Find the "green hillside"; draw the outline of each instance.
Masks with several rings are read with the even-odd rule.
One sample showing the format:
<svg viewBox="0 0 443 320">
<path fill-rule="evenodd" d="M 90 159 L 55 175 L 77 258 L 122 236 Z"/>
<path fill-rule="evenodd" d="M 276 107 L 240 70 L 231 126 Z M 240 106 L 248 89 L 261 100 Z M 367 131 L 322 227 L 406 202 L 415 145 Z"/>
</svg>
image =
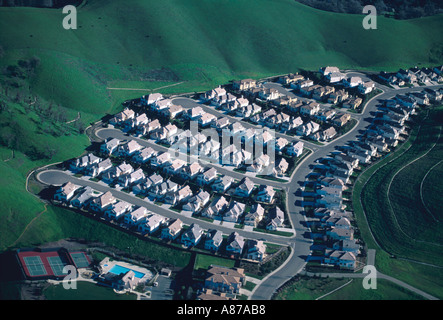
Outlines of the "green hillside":
<svg viewBox="0 0 443 320">
<path fill-rule="evenodd" d="M 292 72 L 302 69 L 316 70 L 325 65 L 368 70 L 393 70 L 414 65 L 435 65 L 443 63 L 442 16 L 403 21 L 379 17 L 377 30 L 363 30 L 362 24 L 363 15 L 347 15 L 319 11 L 290 0 L 130 0 L 124 1 L 86 0 L 78 9 L 78 29 L 66 31 L 62 27 L 62 10 L 29 8 L 0 8 L 0 131 L 1 179 L 3 187 L 0 192 L 1 214 L 0 244 L 2 250 L 15 243 L 29 222 L 44 209 L 42 203 L 25 191 L 26 174 L 35 167 L 80 155 L 89 141 L 81 132 L 89 123 L 119 109 L 122 101 L 153 91 L 177 93 L 205 90 L 233 79 L 268 76 Z M 60 227 L 63 214 L 56 214 L 51 210 L 40 215 L 31 229 L 40 241 L 65 236 L 66 232 Z M 24 235 L 18 244 L 25 245 L 32 243 L 31 237 Z M 35 228 L 47 222 L 49 227 L 39 234 Z M 147 91 L 129 91 L 107 88 L 139 88 Z M 68 120 L 75 119 L 79 111 L 82 119 L 67 125 Z M 26 61 L 39 61 L 30 69 Z M 10 160 L 11 148 L 15 150 L 15 158 Z M 38 98 L 39 106 L 30 103 Z"/>
</svg>

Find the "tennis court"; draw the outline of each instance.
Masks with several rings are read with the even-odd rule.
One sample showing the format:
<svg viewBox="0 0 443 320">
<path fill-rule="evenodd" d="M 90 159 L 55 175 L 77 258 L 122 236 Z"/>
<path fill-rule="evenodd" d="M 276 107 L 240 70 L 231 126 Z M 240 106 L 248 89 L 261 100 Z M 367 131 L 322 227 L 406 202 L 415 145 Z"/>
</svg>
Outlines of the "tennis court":
<svg viewBox="0 0 443 320">
<path fill-rule="evenodd" d="M 51 257 L 47 257 L 47 259 L 52 270 L 54 275 L 57 276 L 67 275 L 67 272 L 63 272 L 63 268 L 65 267 L 66 263 L 64 263 L 60 257 L 61 256 L 53 256 Z"/>
<path fill-rule="evenodd" d="M 40 257 L 38 256 L 31 256 L 27 257 L 23 257 L 23 259 L 25 263 L 29 273 L 32 277 L 43 276 L 45 276 L 49 274 L 44 265 Z"/>
<path fill-rule="evenodd" d="M 70 255 L 74 263 L 77 268 L 86 268 L 90 266 L 90 261 L 84 252 L 76 252 L 72 253 L 71 251 Z"/>
</svg>

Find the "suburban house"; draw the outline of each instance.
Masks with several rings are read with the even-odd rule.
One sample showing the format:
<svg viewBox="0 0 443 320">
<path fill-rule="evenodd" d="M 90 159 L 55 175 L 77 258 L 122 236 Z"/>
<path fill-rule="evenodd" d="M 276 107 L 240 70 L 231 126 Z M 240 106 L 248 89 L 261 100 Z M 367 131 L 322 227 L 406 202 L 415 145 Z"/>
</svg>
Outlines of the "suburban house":
<svg viewBox="0 0 443 320">
<path fill-rule="evenodd" d="M 231 186 L 235 179 L 229 176 L 224 176 L 219 178 L 211 185 L 212 190 L 217 192 L 222 193 L 226 192 Z"/>
<path fill-rule="evenodd" d="M 333 124 L 338 127 L 341 127 L 345 125 L 351 118 L 350 114 L 346 113 L 340 113 L 336 115 L 336 116 L 333 120 Z"/>
<path fill-rule="evenodd" d="M 130 157 L 134 155 L 135 155 L 135 153 L 139 151 L 143 148 L 137 141 L 133 140 L 130 141 L 119 146 L 118 150 L 118 154 L 119 156 Z"/>
<path fill-rule="evenodd" d="M 356 257 L 354 253 L 350 252 L 335 250 L 330 253 L 328 252 L 326 257 L 324 259 L 324 263 L 334 265 L 344 269 L 348 269 L 353 270 L 355 267 L 356 261 Z"/>
<path fill-rule="evenodd" d="M 164 174 L 169 175 L 179 175 L 183 167 L 184 169 L 187 164 L 187 162 L 181 159 L 177 158 L 178 159 L 175 159 L 170 163 L 164 166 L 162 170 Z"/>
<path fill-rule="evenodd" d="M 284 220 L 284 212 L 278 207 L 274 207 L 276 208 L 271 209 L 268 214 L 268 222 L 266 228 L 268 230 L 274 231 L 283 226 Z"/>
<path fill-rule="evenodd" d="M 107 207 L 113 204 L 117 201 L 110 191 L 109 191 L 93 199 L 89 205 L 91 210 L 102 213 L 107 209 Z"/>
<path fill-rule="evenodd" d="M 160 112 L 165 109 L 166 109 L 172 104 L 172 100 L 170 99 L 160 99 L 150 105 L 151 110 L 158 112 Z"/>
<path fill-rule="evenodd" d="M 354 109 L 358 108 L 361 104 L 363 100 L 361 98 L 357 97 L 350 97 L 343 101 L 343 102 L 342 106 L 345 108 Z"/>
<path fill-rule="evenodd" d="M 217 117 L 212 114 L 208 113 L 204 113 L 198 120 L 198 122 L 200 125 L 202 128 L 210 126 L 217 121 Z"/>
<path fill-rule="evenodd" d="M 183 205 L 182 209 L 186 211 L 189 211 L 194 213 L 200 210 L 209 202 L 210 198 L 211 197 L 209 193 L 203 190 L 202 190 L 194 196 L 189 199 L 187 203 Z"/>
<path fill-rule="evenodd" d="M 118 201 L 115 203 L 110 205 L 106 210 L 104 214 L 105 217 L 110 220 L 118 220 L 122 217 L 133 208 L 131 204 L 124 201 Z"/>
<path fill-rule="evenodd" d="M 342 81 L 345 77 L 345 75 L 343 73 L 339 72 L 330 72 L 332 73 L 328 73 L 325 77 L 329 83 L 333 84 L 334 83 L 338 83 Z"/>
<path fill-rule="evenodd" d="M 257 227 L 257 226 L 262 219 L 263 219 L 265 211 L 261 204 L 255 204 L 251 210 L 245 215 L 244 220 L 244 225 L 249 226 Z"/>
<path fill-rule="evenodd" d="M 127 187 L 131 185 L 140 183 L 141 181 L 145 179 L 145 175 L 143 170 L 141 168 L 133 172 L 123 175 L 121 175 L 118 179 L 118 183 L 123 187 Z"/>
<path fill-rule="evenodd" d="M 224 214 L 223 217 L 223 221 L 232 222 L 236 223 L 244 212 L 246 207 L 246 205 L 242 203 L 236 201 L 232 201 L 228 209 Z"/>
<path fill-rule="evenodd" d="M 278 82 L 285 85 L 302 80 L 304 80 L 304 76 L 297 73 L 298 74 L 291 74 L 293 73 L 286 75 L 278 78 Z"/>
<path fill-rule="evenodd" d="M 113 167 L 106 171 L 102 174 L 102 178 L 103 182 L 107 183 L 111 183 L 113 182 L 121 176 L 124 175 L 134 172 L 134 168 L 129 164 L 125 162 L 116 167 Z"/>
<path fill-rule="evenodd" d="M 102 144 L 100 148 L 100 152 L 108 155 L 113 154 L 118 148 L 121 142 L 119 139 L 114 138 L 112 139 L 108 139 Z"/>
<path fill-rule="evenodd" d="M 152 158 L 151 162 L 150 162 L 152 167 L 163 167 L 168 164 L 172 162 L 171 159 L 171 154 L 168 152 L 164 152 Z"/>
<path fill-rule="evenodd" d="M 261 185 L 258 191 L 258 193 L 255 200 L 266 203 L 271 203 L 273 200 L 276 192 L 272 186 Z"/>
<path fill-rule="evenodd" d="M 232 232 L 227 239 L 226 246 L 226 252 L 234 256 L 240 256 L 243 250 L 245 244 L 245 240 L 243 236 L 240 235 L 236 232 Z"/>
<path fill-rule="evenodd" d="M 325 67 L 321 67 L 319 70 L 320 74 L 321 72 L 323 76 L 326 76 L 332 73 L 336 73 L 340 72 L 340 69 L 338 67 L 332 66 L 327 66 Z"/>
<path fill-rule="evenodd" d="M 417 82 L 417 77 L 412 71 L 408 70 L 401 69 L 397 72 L 396 76 L 400 79 L 408 83 L 413 83 Z"/>
<path fill-rule="evenodd" d="M 237 187 L 235 191 L 235 195 L 237 196 L 246 198 L 249 197 L 253 190 L 255 186 L 253 182 L 247 177 L 245 177 L 242 181 Z"/>
<path fill-rule="evenodd" d="M 291 89 L 292 88 L 300 91 L 306 88 L 308 88 L 314 85 L 314 84 L 313 80 L 309 79 L 306 79 L 302 80 L 296 81 L 290 84 Z"/>
<path fill-rule="evenodd" d="M 331 227 L 330 229 L 326 231 L 326 235 L 330 238 L 334 240 L 353 240 L 354 238 L 354 231 L 351 227 L 351 229 L 346 229 L 334 227 Z"/>
<path fill-rule="evenodd" d="M 193 163 L 183 167 L 180 172 L 180 175 L 183 179 L 188 180 L 192 180 L 198 176 L 203 170 L 203 167 L 197 162 L 193 162 Z"/>
<path fill-rule="evenodd" d="M 315 89 L 312 94 L 313 99 L 320 100 L 322 100 L 329 96 L 331 93 L 335 92 L 335 88 L 330 86 L 322 86 Z"/>
<path fill-rule="evenodd" d="M 258 261 L 262 261 L 266 254 L 266 246 L 263 241 L 255 240 L 248 240 L 247 244 L 246 255 L 246 259 L 248 259 Z"/>
<path fill-rule="evenodd" d="M 174 220 L 169 226 L 162 229 L 161 236 L 162 239 L 168 241 L 174 241 L 179 235 L 183 227 L 183 222 L 179 219 Z"/>
<path fill-rule="evenodd" d="M 135 117 L 135 113 L 133 110 L 126 108 L 124 110 L 116 114 L 113 118 L 109 120 L 109 123 L 112 125 L 117 125 L 122 123 Z"/>
<path fill-rule="evenodd" d="M 318 120 L 325 122 L 330 120 L 336 115 L 336 111 L 334 110 L 324 110 L 320 112 L 315 116 Z"/>
<path fill-rule="evenodd" d="M 375 89 L 375 83 L 371 81 L 367 81 L 367 82 L 360 83 L 358 86 L 358 91 L 362 94 L 367 94 L 371 92 Z"/>
<path fill-rule="evenodd" d="M 220 97 L 226 95 L 226 90 L 220 86 L 218 86 L 218 87 L 211 90 L 207 91 L 202 95 L 202 99 L 206 101 L 209 101 Z"/>
<path fill-rule="evenodd" d="M 283 177 L 286 173 L 289 167 L 289 164 L 286 159 L 282 157 L 282 158 L 275 163 L 275 166 L 272 173 L 274 176 Z"/>
<path fill-rule="evenodd" d="M 242 79 L 244 80 L 234 81 L 233 82 L 232 86 L 234 90 L 238 90 L 242 91 L 247 90 L 253 88 L 255 88 L 257 84 L 256 80 L 250 79 Z"/>
<path fill-rule="evenodd" d="M 137 152 L 132 158 L 132 162 L 133 161 L 137 163 L 141 163 L 141 164 L 149 162 L 149 160 L 157 154 L 155 150 L 153 148 L 149 147 L 145 147 Z"/>
<path fill-rule="evenodd" d="M 217 178 L 218 175 L 217 172 L 216 168 L 209 168 L 204 172 L 199 174 L 196 179 L 196 183 L 201 186 L 205 186 L 209 185 L 214 182 Z"/>
<path fill-rule="evenodd" d="M 129 212 L 125 215 L 123 220 L 126 225 L 130 227 L 132 226 L 136 226 L 141 223 L 143 223 L 148 215 L 148 210 L 144 207 L 138 207 L 136 210 Z"/>
<path fill-rule="evenodd" d="M 351 78 L 347 78 L 343 79 L 343 84 L 347 87 L 351 88 L 356 87 L 363 83 L 363 80 L 359 77 L 349 77 Z"/>
<path fill-rule="evenodd" d="M 156 185 L 151 188 L 148 192 L 149 197 L 150 197 L 157 200 L 161 200 L 165 197 L 168 192 L 173 193 L 177 191 L 178 189 L 178 185 L 170 180 L 168 178 L 168 180 Z"/>
<path fill-rule="evenodd" d="M 240 289 L 246 284 L 246 277 L 243 269 L 237 268 L 229 268 L 216 266 L 212 266 L 207 270 L 207 275 L 204 282 L 204 288 L 212 290 L 215 292 L 219 292 L 232 294 L 236 294 L 240 293 Z"/>
<path fill-rule="evenodd" d="M 75 207 L 81 209 L 79 208 L 83 208 L 87 207 L 92 200 L 95 199 L 95 193 L 93 189 L 91 187 L 87 186 L 88 187 L 81 188 L 71 199 L 70 204 Z"/>
<path fill-rule="evenodd" d="M 171 104 L 168 108 L 163 111 L 163 115 L 171 119 L 174 119 L 183 114 L 184 110 L 183 106 Z"/>
<path fill-rule="evenodd" d="M 203 234 L 203 229 L 197 224 L 191 224 L 189 228 L 183 233 L 181 239 L 181 243 L 187 248 L 195 246 L 199 243 L 202 238 Z"/>
<path fill-rule="evenodd" d="M 330 127 L 322 132 L 322 140 L 327 141 L 333 139 L 337 134 L 337 133 L 334 127 Z"/>
<path fill-rule="evenodd" d="M 288 156 L 295 157 L 300 157 L 303 152 L 304 147 L 304 143 L 300 141 L 298 142 L 294 142 L 290 144 L 290 145 L 286 147 L 285 152 Z"/>
<path fill-rule="evenodd" d="M 229 203 L 224 196 L 219 196 L 221 197 L 216 197 L 208 207 L 202 212 L 202 216 L 209 217 L 207 218 L 212 218 L 217 215 L 222 215 L 227 209 L 229 205 Z"/>
<path fill-rule="evenodd" d="M 259 173 L 263 171 L 267 168 L 268 168 L 271 163 L 270 160 L 270 156 L 266 154 L 262 154 L 254 160 L 252 164 L 247 167 L 247 171 Z"/>
<path fill-rule="evenodd" d="M 264 88 L 258 93 L 258 97 L 263 100 L 267 101 L 274 100 L 278 98 L 279 98 L 279 92 L 277 89 L 273 88 Z"/>
<path fill-rule="evenodd" d="M 300 106 L 300 114 L 306 116 L 312 116 L 316 114 L 320 111 L 320 104 L 319 104 L 315 102 L 312 102 L 308 104 L 304 104 Z"/>
<path fill-rule="evenodd" d="M 63 184 L 56 192 L 53 199 L 61 201 L 66 202 L 72 198 L 77 190 L 81 188 L 81 186 L 76 185 L 70 182 L 66 182 L 68 183 Z"/>
<path fill-rule="evenodd" d="M 142 96 L 141 100 L 141 104 L 146 106 L 151 105 L 157 102 L 158 101 L 163 99 L 163 95 L 159 93 L 154 93 L 148 95 Z"/>
<path fill-rule="evenodd" d="M 154 213 L 154 214 L 149 215 L 143 222 L 138 225 L 138 231 L 139 231 L 143 234 L 151 234 L 160 229 L 160 228 L 166 221 L 166 219 L 162 216 Z"/>
<path fill-rule="evenodd" d="M 104 160 L 99 162 L 100 163 L 95 163 L 91 165 L 86 169 L 85 174 L 87 174 L 94 178 L 100 175 L 108 170 L 113 167 L 113 164 L 110 158 L 108 158 Z"/>
<path fill-rule="evenodd" d="M 215 229 L 211 229 L 210 231 L 209 229 L 205 237 L 205 239 L 204 248 L 213 252 L 217 252 L 220 248 L 223 240 L 223 233 L 220 231 Z"/>
<path fill-rule="evenodd" d="M 345 101 L 349 97 L 349 93 L 346 91 L 342 89 L 341 90 L 337 90 L 329 95 L 328 99 L 328 103 L 335 104 L 341 103 Z"/>
<path fill-rule="evenodd" d="M 70 166 L 70 170 L 73 172 L 82 172 L 86 170 L 89 167 L 102 161 L 102 159 L 98 157 L 97 157 L 91 153 L 76 159 L 71 162 Z"/>
</svg>

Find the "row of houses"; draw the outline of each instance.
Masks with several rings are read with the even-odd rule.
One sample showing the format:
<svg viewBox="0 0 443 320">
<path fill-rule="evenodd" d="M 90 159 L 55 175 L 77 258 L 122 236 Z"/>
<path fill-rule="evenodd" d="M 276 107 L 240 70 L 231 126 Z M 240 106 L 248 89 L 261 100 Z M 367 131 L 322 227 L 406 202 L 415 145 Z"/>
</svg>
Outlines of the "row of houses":
<svg viewBox="0 0 443 320">
<path fill-rule="evenodd" d="M 312 101 L 298 101 L 297 97 L 279 94 L 278 98 L 271 100 L 277 108 L 270 108 L 263 112 L 258 112 L 247 116 L 241 113 L 236 115 L 255 124 L 260 125 L 285 133 L 291 131 L 301 136 L 306 136 L 317 141 L 328 141 L 334 138 L 337 134 L 335 127 L 342 127 L 349 121 L 350 116 L 343 113 L 338 113 L 333 110 L 321 110 L 319 103 Z M 320 130 L 320 124 L 313 121 L 305 122 L 302 118 L 311 117 L 321 123 L 326 122 L 329 124 Z M 279 110 L 284 107 L 293 113 L 299 113 L 301 116 L 292 116 Z M 210 90 L 204 95 L 206 99 L 215 95 L 214 90 Z M 220 93 L 222 89 L 224 94 L 227 90 L 219 88 L 215 91 Z M 246 130 L 246 137 L 251 134 Z M 257 111 L 262 109 L 255 108 Z"/>
<path fill-rule="evenodd" d="M 365 81 L 360 77 L 356 76 L 348 77 L 343 73 L 342 73 L 338 67 L 330 66 L 326 66 L 328 67 L 323 67 L 319 70 L 323 78 L 332 85 L 332 84 L 337 85 L 341 85 L 345 88 L 351 89 L 352 88 L 357 88 L 359 93 L 363 94 L 367 94 L 371 92 L 375 89 L 375 83 L 372 81 Z M 331 89 L 331 87 L 326 86 L 322 91 L 330 94 L 336 90 Z"/>
<path fill-rule="evenodd" d="M 68 182 L 57 189 L 54 195 L 54 199 L 64 204 L 80 209 L 89 210 L 99 215 L 108 220 L 118 223 L 143 235 L 152 235 L 158 233 L 160 238 L 166 241 L 177 241 L 187 248 L 194 247 L 198 245 L 200 241 L 204 241 L 204 248 L 213 252 L 218 252 L 222 247 L 222 243 L 225 242 L 224 250 L 227 255 L 244 258 L 257 261 L 261 261 L 266 256 L 266 246 L 262 241 L 246 239 L 236 232 L 231 233 L 225 241 L 221 231 L 211 229 L 206 232 L 197 224 L 192 224 L 186 229 L 180 219 L 172 219 L 166 218 L 156 213 L 149 212 L 146 207 L 136 206 L 118 199 L 113 196 L 111 192 L 102 193 L 96 191 L 89 187 L 84 187 Z"/>
<path fill-rule="evenodd" d="M 443 82 L 443 66 L 435 66 L 437 67 L 429 68 L 425 67 L 421 68 L 415 67 L 408 69 L 401 69 L 396 72 L 389 73 L 384 71 L 380 72 L 378 76 L 381 80 L 390 84 L 400 86 L 421 84 L 428 85 L 434 83 L 439 83 Z"/>
</svg>

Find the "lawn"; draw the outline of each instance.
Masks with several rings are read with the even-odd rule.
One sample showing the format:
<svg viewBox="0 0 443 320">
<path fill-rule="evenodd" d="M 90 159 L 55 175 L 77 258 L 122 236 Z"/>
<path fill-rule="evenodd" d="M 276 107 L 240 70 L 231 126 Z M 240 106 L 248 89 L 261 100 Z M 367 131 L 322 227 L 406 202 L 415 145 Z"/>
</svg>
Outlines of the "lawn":
<svg viewBox="0 0 443 320">
<path fill-rule="evenodd" d="M 273 299 L 278 300 L 313 300 L 321 298 L 321 300 L 422 300 L 422 297 L 400 287 L 386 280 L 378 279 L 377 284 L 377 289 L 373 290 L 367 290 L 363 288 L 362 279 L 354 279 L 349 283 L 350 279 L 342 278 L 329 278 L 307 277 L 297 277 L 286 284 Z M 331 292 L 342 286 L 342 288 L 332 293 Z"/>
<path fill-rule="evenodd" d="M 377 289 L 369 290 L 363 289 L 362 279 L 355 279 L 348 285 L 325 297 L 321 300 L 422 300 L 424 299 L 420 296 L 386 280 L 380 279 L 377 282 Z"/>
<path fill-rule="evenodd" d="M 197 254 L 196 261 L 195 260 L 194 270 L 203 269 L 208 269 L 210 265 L 216 265 L 230 268 L 234 267 L 235 263 L 235 260 L 227 259 L 221 257 L 211 256 L 212 255 Z"/>
</svg>

